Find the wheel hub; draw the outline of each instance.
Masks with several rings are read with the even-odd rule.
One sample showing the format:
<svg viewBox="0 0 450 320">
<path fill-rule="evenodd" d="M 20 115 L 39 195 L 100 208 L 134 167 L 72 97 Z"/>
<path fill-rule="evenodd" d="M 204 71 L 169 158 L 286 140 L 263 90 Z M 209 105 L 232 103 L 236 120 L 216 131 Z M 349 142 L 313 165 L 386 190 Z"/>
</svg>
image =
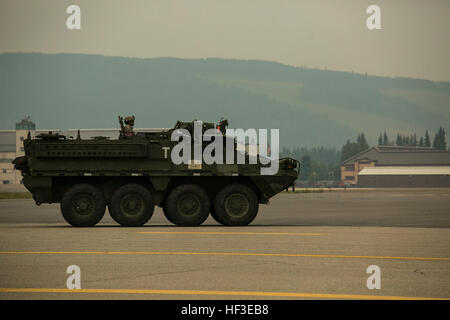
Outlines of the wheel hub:
<svg viewBox="0 0 450 320">
<path fill-rule="evenodd" d="M 249 202 L 247 198 L 243 195 L 239 193 L 235 193 L 228 196 L 225 201 L 225 209 L 227 213 L 231 216 L 236 217 L 240 217 L 244 215 L 248 212 L 249 208 Z"/>
<path fill-rule="evenodd" d="M 137 194 L 126 194 L 122 199 L 120 204 L 122 212 L 128 215 L 136 215 L 140 213 L 143 209 L 144 205 L 144 200 Z"/>
<path fill-rule="evenodd" d="M 72 208 L 74 212 L 80 215 L 88 215 L 93 213 L 95 209 L 95 201 L 93 197 L 91 195 L 87 194 L 81 194 L 77 196 L 73 200 L 72 204 Z"/>
<path fill-rule="evenodd" d="M 177 207 L 179 212 L 184 215 L 192 215 L 197 214 L 200 209 L 200 200 L 196 195 L 192 194 L 187 194 L 180 198 L 178 202 L 177 203 Z"/>
</svg>

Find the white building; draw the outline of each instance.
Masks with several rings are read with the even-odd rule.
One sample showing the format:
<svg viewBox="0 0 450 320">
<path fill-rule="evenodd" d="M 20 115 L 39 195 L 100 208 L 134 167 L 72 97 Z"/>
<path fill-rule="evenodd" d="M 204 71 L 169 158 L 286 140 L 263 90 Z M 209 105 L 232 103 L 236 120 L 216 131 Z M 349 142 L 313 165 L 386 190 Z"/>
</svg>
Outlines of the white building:
<svg viewBox="0 0 450 320">
<path fill-rule="evenodd" d="M 15 184 L 20 183 L 12 163 L 11 162 L 16 156 L 16 152 L 17 150 L 15 141 L 16 141 L 16 130 L 1 130 L 0 133 L 0 183 L 5 184 Z"/>
</svg>

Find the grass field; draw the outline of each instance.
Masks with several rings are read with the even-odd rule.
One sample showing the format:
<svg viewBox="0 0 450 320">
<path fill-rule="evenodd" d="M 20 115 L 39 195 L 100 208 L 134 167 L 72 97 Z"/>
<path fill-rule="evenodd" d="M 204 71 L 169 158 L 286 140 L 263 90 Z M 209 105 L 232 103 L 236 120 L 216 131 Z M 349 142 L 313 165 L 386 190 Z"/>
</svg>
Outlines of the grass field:
<svg viewBox="0 0 450 320">
<path fill-rule="evenodd" d="M 27 192 L 0 192 L 0 200 L 5 199 L 31 199 L 32 197 L 31 193 Z"/>
<path fill-rule="evenodd" d="M 310 189 L 306 188 L 298 189 L 294 189 L 296 190 L 292 191 L 292 187 L 291 189 L 290 187 L 288 191 L 285 190 L 281 192 L 286 193 L 317 193 L 330 192 L 334 191 L 331 189 L 312 188 Z"/>
</svg>

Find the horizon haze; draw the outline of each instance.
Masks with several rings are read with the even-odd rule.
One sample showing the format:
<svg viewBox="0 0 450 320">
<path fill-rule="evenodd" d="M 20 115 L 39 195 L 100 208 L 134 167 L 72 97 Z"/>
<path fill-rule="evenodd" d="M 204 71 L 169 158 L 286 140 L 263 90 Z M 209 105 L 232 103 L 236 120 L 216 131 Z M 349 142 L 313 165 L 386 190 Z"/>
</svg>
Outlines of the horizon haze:
<svg viewBox="0 0 450 320">
<path fill-rule="evenodd" d="M 79 0 L 75 3 L 81 7 L 81 30 L 68 30 L 65 25 L 68 15 L 66 9 L 73 1 L 56 1 L 48 0 L 28 1 L 19 0 L 0 2 L 0 52 L 78 53 L 141 58 L 174 57 L 185 59 L 214 58 L 273 61 L 286 65 L 391 77 L 403 77 L 441 81 L 450 81 L 450 43 L 447 39 L 450 32 L 450 2 L 443 0 L 422 1 L 418 0 L 400 0 L 396 1 L 380 0 L 343 0 L 338 2 L 331 0 L 273 1 L 269 0 L 253 1 L 219 1 L 193 0 L 188 2 L 172 1 L 147 1 L 137 0 L 124 2 L 115 0 L 88 1 Z M 367 6 L 377 4 L 381 10 L 381 30 L 367 30 Z"/>
</svg>

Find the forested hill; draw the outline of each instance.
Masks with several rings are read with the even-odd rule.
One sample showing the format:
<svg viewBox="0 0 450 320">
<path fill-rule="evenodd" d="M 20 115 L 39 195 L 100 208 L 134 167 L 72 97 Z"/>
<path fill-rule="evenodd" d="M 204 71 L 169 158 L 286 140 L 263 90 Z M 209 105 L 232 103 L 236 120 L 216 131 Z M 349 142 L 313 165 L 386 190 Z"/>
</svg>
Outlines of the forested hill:
<svg viewBox="0 0 450 320">
<path fill-rule="evenodd" d="M 369 144 L 375 144 L 380 132 L 386 131 L 392 135 L 401 132 L 423 134 L 427 128 L 431 134 L 442 125 L 450 133 L 450 82 L 435 82 L 424 80 L 400 78 L 388 78 L 341 72 L 292 67 L 272 62 L 218 59 L 185 59 L 167 58 L 143 59 L 72 54 L 56 54 L 16 53 L 12 54 L 0 54 L 0 104 L 1 110 L 0 129 L 14 129 L 14 124 L 29 113 L 39 128 L 110 128 L 118 126 L 117 115 L 136 115 L 136 127 L 171 127 L 178 120 L 187 120 L 199 119 L 216 122 L 222 117 L 228 118 L 232 128 L 279 128 L 282 146 L 309 146 L 320 145 L 341 147 L 348 138 L 355 138 L 359 132 L 364 132 Z"/>
</svg>

